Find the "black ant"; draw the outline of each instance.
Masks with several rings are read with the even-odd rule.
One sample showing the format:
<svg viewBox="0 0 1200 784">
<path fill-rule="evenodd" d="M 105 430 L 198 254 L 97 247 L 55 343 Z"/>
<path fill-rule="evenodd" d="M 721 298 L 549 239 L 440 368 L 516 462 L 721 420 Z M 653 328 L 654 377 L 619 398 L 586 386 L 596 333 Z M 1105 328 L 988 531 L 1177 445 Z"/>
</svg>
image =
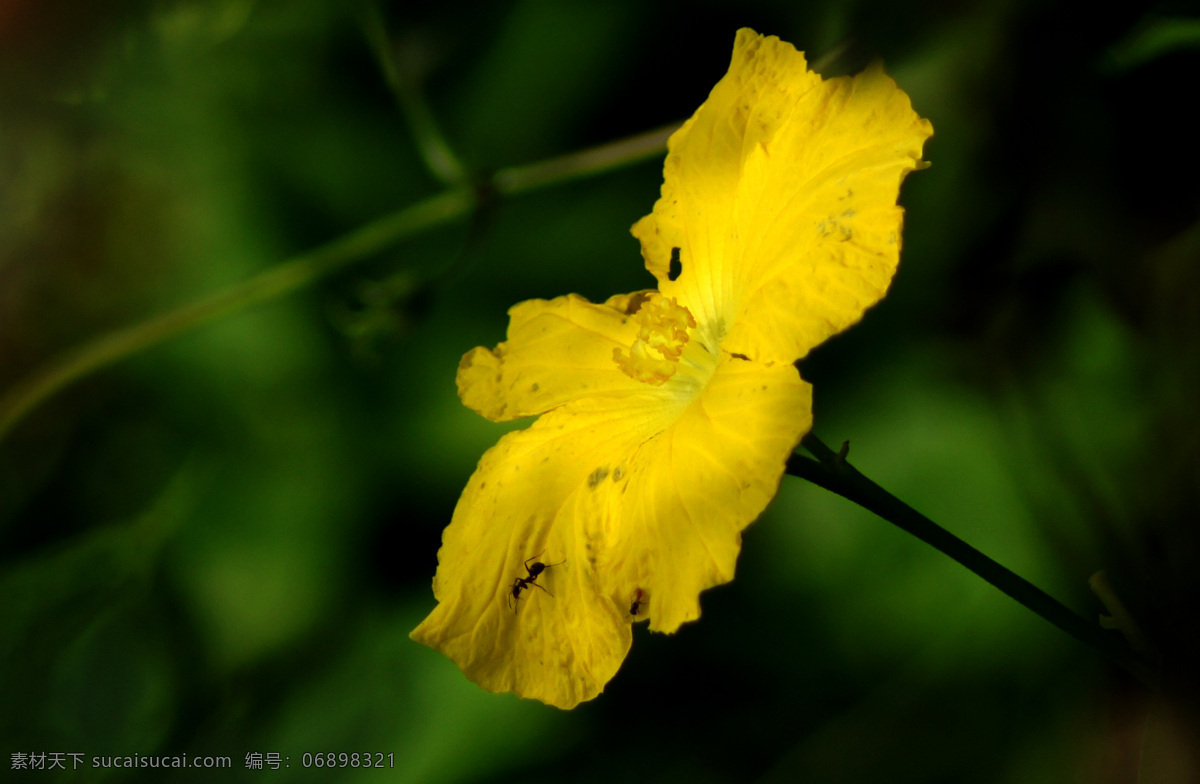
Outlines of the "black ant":
<svg viewBox="0 0 1200 784">
<path fill-rule="evenodd" d="M 523 564 L 529 576 L 516 578 L 510 588 L 510 596 L 515 611 L 521 591 L 531 586 L 538 588 L 552 596 L 554 595 L 536 582 L 537 577 L 547 569 L 565 563 L 565 559 L 555 564 L 546 564 L 536 561 L 530 566 L 530 562 L 541 556 L 544 552 L 527 559 Z"/>
<path fill-rule="evenodd" d="M 642 589 L 638 588 L 635 592 L 633 600 L 630 606 L 629 612 L 631 616 L 637 616 L 642 603 L 643 595 Z"/>
</svg>

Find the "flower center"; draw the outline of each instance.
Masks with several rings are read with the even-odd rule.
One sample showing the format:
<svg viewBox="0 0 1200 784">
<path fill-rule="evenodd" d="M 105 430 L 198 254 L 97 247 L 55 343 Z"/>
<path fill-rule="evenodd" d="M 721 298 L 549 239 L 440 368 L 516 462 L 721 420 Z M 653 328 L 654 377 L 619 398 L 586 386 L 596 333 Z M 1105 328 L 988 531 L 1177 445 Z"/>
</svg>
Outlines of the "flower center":
<svg viewBox="0 0 1200 784">
<path fill-rule="evenodd" d="M 627 355 L 619 348 L 613 350 L 613 359 L 625 374 L 638 381 L 660 387 L 675 374 L 678 362 L 689 339 L 688 329 L 697 327 L 696 321 L 686 307 L 679 305 L 674 297 L 664 298 L 657 292 L 649 292 L 644 302 L 633 316 L 639 326 L 639 332 Z"/>
</svg>

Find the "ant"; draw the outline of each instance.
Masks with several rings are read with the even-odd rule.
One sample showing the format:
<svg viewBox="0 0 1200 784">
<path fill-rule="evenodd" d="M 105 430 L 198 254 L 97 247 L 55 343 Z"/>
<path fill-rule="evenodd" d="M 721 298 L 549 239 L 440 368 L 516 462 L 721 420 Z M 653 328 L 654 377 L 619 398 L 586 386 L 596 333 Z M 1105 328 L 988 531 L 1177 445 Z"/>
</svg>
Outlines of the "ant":
<svg viewBox="0 0 1200 784">
<path fill-rule="evenodd" d="M 547 589 L 536 583 L 537 577 L 547 569 L 565 563 L 565 560 L 552 564 L 544 564 L 536 559 L 542 555 L 544 551 L 524 561 L 523 565 L 529 576 L 516 578 L 510 588 L 510 597 L 515 611 L 521 591 L 531 586 L 538 588 L 553 596 Z M 535 561 L 531 566 L 530 561 Z"/>
<path fill-rule="evenodd" d="M 631 616 L 637 616 L 642 603 L 643 595 L 642 589 L 638 588 L 635 592 L 633 600 L 631 604 L 629 612 Z"/>
</svg>

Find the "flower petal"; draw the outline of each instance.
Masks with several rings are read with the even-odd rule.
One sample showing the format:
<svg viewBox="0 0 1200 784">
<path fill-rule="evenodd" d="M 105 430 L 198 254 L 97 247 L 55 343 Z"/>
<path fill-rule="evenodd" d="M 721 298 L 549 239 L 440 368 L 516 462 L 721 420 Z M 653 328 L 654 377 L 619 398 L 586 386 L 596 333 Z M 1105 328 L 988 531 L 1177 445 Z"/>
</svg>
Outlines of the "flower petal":
<svg viewBox="0 0 1200 784">
<path fill-rule="evenodd" d="M 472 680 L 492 692 L 512 692 L 565 709 L 596 696 L 615 673 L 630 647 L 630 626 L 619 607 L 601 589 L 594 559 L 604 547 L 605 524 L 596 513 L 595 488 L 601 479 L 594 465 L 633 448 L 641 439 L 663 427 L 660 402 L 582 400 L 547 413 L 526 430 L 509 433 L 484 455 L 461 497 L 444 535 L 433 589 L 439 605 L 410 636 L 446 654 Z M 552 565 L 536 577 L 536 586 L 519 591 L 512 608 L 514 580 L 529 577 L 523 563 L 530 559 Z"/>
<path fill-rule="evenodd" d="M 512 691 L 565 709 L 596 696 L 619 667 L 630 647 L 631 601 L 644 596 L 639 618 L 650 617 L 652 629 L 670 631 L 699 615 L 699 591 L 732 579 L 742 529 L 758 516 L 777 489 L 787 456 L 809 426 L 810 390 L 791 365 L 769 367 L 726 356 L 697 400 L 674 407 L 663 403 L 669 388 L 641 385 L 641 395 L 579 399 L 543 415 L 528 429 L 508 434 L 480 460 L 445 532 L 433 589 L 439 604 L 411 636 L 453 659 L 469 678 L 491 691 Z M 525 562 L 552 564 L 518 592 L 515 610 L 510 606 L 515 579 L 527 577 Z"/>
<path fill-rule="evenodd" d="M 613 349 L 628 349 L 638 333 L 629 316 L 641 303 L 638 293 L 613 297 L 602 305 L 573 294 L 549 300 L 528 300 L 511 307 L 507 341 L 490 350 L 479 346 L 462 357 L 457 378 L 458 391 L 464 404 L 493 421 L 505 421 L 540 414 L 581 396 L 638 394 L 645 387 L 618 371 L 613 358 Z"/>
<path fill-rule="evenodd" d="M 675 296 L 714 331 L 728 351 L 764 361 L 792 362 L 833 334 L 856 322 L 886 291 L 898 261 L 902 210 L 895 204 L 902 178 L 920 165 L 921 150 L 933 127 L 913 111 L 908 97 L 876 67 L 856 77 L 822 80 L 790 44 L 743 29 L 738 33 L 730 69 L 695 115 L 670 140 L 662 194 L 652 213 L 633 226 L 649 270 L 658 278 L 663 296 Z M 679 248 L 679 269 L 670 269 L 674 248 Z"/>
<path fill-rule="evenodd" d="M 683 623 L 700 617 L 699 592 L 733 579 L 743 529 L 756 519 L 776 493 L 788 457 L 811 426 L 811 388 L 790 364 L 768 366 L 726 355 L 697 399 L 687 407 L 669 429 L 643 443 L 619 465 L 623 479 L 606 485 L 607 507 L 603 516 L 611 521 L 608 547 L 596 562 L 614 600 L 627 606 L 635 595 L 644 598 L 639 617 L 649 617 L 651 630 L 673 632 Z"/>
</svg>

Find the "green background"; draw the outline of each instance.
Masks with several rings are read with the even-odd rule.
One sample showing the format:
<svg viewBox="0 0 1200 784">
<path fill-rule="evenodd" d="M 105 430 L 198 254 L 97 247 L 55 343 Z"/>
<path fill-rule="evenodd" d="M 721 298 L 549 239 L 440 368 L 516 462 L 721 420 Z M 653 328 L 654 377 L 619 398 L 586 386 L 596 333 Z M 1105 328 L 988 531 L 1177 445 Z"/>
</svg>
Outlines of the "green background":
<svg viewBox="0 0 1200 784">
<path fill-rule="evenodd" d="M 1198 489 L 1200 485 L 1200 166 L 1193 113 L 1200 81 L 1200 18 L 1194 5 L 1123 6 L 1119 11 L 1043 2 L 458 2 L 384 4 L 243 0 L 82 3 L 3 0 L 0 4 L 0 393 L 87 339 L 192 301 L 438 191 L 363 29 L 380 21 L 399 65 L 416 77 L 450 145 L 475 174 L 562 154 L 686 118 L 724 72 L 738 26 L 781 36 L 817 58 L 834 53 L 825 75 L 855 72 L 878 57 L 936 129 L 925 153 L 934 166 L 904 183 L 905 253 L 890 295 L 855 328 L 816 350 L 801 366 L 815 386 L 816 432 L 831 445 L 850 439 L 852 461 L 874 480 L 1091 619 L 1102 610 L 1086 580 L 1104 568 L 1164 660 L 1164 699 L 1153 699 L 1086 649 L 919 542 L 839 498 L 788 476 L 769 512 L 746 532 L 736 582 L 703 595 L 703 619 L 668 638 L 637 629 L 631 656 L 600 698 L 569 713 L 477 689 L 448 660 L 406 638 L 429 609 L 439 536 L 477 459 L 504 431 L 458 404 L 453 374 L 464 351 L 502 340 L 509 305 L 574 291 L 594 299 L 651 285 L 628 227 L 651 208 L 661 183 L 661 158 L 498 203 L 477 218 L 424 234 L 289 296 L 216 321 L 87 377 L 36 408 L 0 445 L 0 780 L 194 781 L 1133 782 L 1145 746 L 1146 782 L 1196 781 Z M 9 771 L 14 752 L 231 755 L 232 771 Z M 394 753 L 386 771 L 303 769 L 304 752 Z M 290 756 L 288 771 L 246 771 L 248 751 Z"/>
</svg>

